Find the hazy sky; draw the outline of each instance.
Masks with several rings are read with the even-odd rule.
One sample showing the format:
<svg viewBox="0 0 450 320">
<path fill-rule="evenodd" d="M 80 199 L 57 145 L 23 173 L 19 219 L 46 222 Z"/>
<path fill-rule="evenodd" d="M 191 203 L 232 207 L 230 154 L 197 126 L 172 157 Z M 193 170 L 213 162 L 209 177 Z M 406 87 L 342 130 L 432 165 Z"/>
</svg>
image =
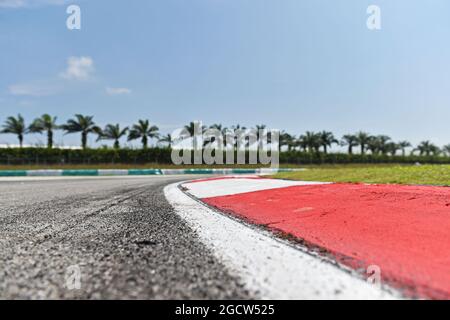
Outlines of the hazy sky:
<svg viewBox="0 0 450 320">
<path fill-rule="evenodd" d="M 362 130 L 375 134 L 387 134 L 398 140 L 406 139 L 416 143 L 428 138 L 441 145 L 450 143 L 450 4 L 447 0 L 339 0 L 108 0 L 70 1 L 82 7 L 82 30 L 69 31 L 66 27 L 66 0 L 0 0 L 0 123 L 9 115 L 23 114 L 28 122 L 43 113 L 55 114 L 62 122 L 75 113 L 94 115 L 99 124 L 118 123 L 128 126 L 140 118 L 147 118 L 166 133 L 192 120 L 201 120 L 206 123 L 242 124 L 249 126 L 261 123 L 296 134 L 309 130 L 331 130 L 338 136 Z M 371 3 L 381 7 L 382 30 L 372 32 L 366 28 L 367 8 Z M 78 134 L 63 137 L 61 133 L 56 137 L 57 143 L 79 144 Z M 33 135 L 25 138 L 28 143 L 45 142 L 45 136 Z M 0 135 L 0 143 L 16 143 L 15 136 Z"/>
</svg>

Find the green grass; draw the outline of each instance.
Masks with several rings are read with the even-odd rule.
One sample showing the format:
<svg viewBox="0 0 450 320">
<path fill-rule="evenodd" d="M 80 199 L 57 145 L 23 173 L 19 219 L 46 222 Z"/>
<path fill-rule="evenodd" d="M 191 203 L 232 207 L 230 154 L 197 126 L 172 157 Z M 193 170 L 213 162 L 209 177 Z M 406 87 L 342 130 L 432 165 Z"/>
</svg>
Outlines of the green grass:
<svg viewBox="0 0 450 320">
<path fill-rule="evenodd" d="M 450 186 L 450 165 L 424 165 L 420 166 L 390 165 L 344 165 L 340 166 L 308 167 L 306 171 L 287 173 L 281 173 L 274 176 L 275 178 L 296 180 L 311 181 L 336 182 L 345 182 L 358 183 L 356 182 L 371 183 L 402 184 L 423 185 L 441 185 Z"/>
</svg>

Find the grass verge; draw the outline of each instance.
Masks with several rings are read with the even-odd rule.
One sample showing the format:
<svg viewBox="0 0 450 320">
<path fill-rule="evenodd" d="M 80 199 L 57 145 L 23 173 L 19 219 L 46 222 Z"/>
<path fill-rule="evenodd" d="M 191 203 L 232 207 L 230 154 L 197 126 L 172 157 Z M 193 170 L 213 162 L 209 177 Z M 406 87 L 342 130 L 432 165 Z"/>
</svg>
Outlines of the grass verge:
<svg viewBox="0 0 450 320">
<path fill-rule="evenodd" d="M 437 185 L 450 186 L 450 165 L 426 165 L 416 166 L 394 165 L 385 166 L 363 165 L 344 165 L 340 166 L 310 167 L 305 171 L 276 174 L 275 178 L 295 180 L 311 181 L 363 183 L 426 185 Z"/>
</svg>

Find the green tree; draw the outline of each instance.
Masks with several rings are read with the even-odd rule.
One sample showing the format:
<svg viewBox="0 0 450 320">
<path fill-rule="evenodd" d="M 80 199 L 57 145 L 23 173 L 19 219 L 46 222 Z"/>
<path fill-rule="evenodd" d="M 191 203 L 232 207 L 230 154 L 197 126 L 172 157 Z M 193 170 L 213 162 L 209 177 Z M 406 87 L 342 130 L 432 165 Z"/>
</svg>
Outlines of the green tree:
<svg viewBox="0 0 450 320">
<path fill-rule="evenodd" d="M 24 136 L 28 131 L 25 124 L 24 118 L 19 114 L 18 114 L 17 118 L 16 118 L 12 116 L 8 117 L 4 124 L 2 128 L 1 133 L 10 134 L 16 134 L 19 141 L 20 149 L 21 147 L 22 149 Z"/>
<path fill-rule="evenodd" d="M 77 133 L 81 133 L 81 145 L 83 149 L 87 149 L 87 142 L 88 134 L 93 133 L 98 133 L 102 130 L 97 126 L 93 120 L 93 116 L 85 116 L 80 114 L 76 114 L 74 119 L 69 119 L 66 124 L 62 125 L 62 129 L 68 134 Z"/>
<path fill-rule="evenodd" d="M 129 132 L 128 138 L 128 142 L 129 141 L 140 139 L 144 149 L 147 149 L 148 145 L 148 141 L 149 139 L 158 138 L 159 136 L 159 129 L 158 127 L 154 125 L 150 125 L 149 121 L 147 120 L 139 120 L 137 124 L 133 125 L 133 126 Z"/>
<path fill-rule="evenodd" d="M 206 130 L 206 129 L 205 125 L 200 128 L 201 123 L 196 121 L 195 122 L 191 122 L 187 125 L 184 126 L 182 135 L 181 136 L 185 138 L 192 138 L 193 147 L 194 151 L 198 149 L 198 142 L 199 142 L 196 136 L 198 134 L 200 134 L 200 132 L 196 132 L 196 127 L 198 131 L 200 129 L 202 133 Z"/>
<path fill-rule="evenodd" d="M 36 118 L 33 122 L 29 127 L 28 131 L 31 133 L 37 133 L 41 134 L 45 132 L 47 133 L 47 146 L 50 150 L 53 146 L 53 141 L 54 131 L 59 129 L 61 127 L 56 124 L 57 118 L 58 117 L 53 117 L 47 114 L 43 114 L 40 118 Z"/>
<path fill-rule="evenodd" d="M 399 147 L 402 151 L 402 156 L 405 157 L 406 155 L 406 148 L 408 148 L 412 146 L 410 142 L 406 141 L 400 141 L 398 144 Z"/>
<path fill-rule="evenodd" d="M 289 152 L 290 151 L 295 147 L 295 137 L 284 131 L 283 131 L 280 133 L 279 140 L 280 138 L 279 143 L 280 149 L 285 146 L 287 146 Z"/>
<path fill-rule="evenodd" d="M 435 156 L 439 156 L 442 152 L 442 151 L 438 146 L 434 145 L 432 147 L 431 153 Z"/>
<path fill-rule="evenodd" d="M 321 144 L 320 134 L 309 131 L 308 130 L 305 134 L 300 136 L 300 144 L 305 146 L 308 151 L 308 152 L 313 153 L 315 150 L 315 152 L 319 152 L 319 151 Z"/>
<path fill-rule="evenodd" d="M 379 140 L 374 136 L 370 136 L 367 145 L 367 149 L 370 150 L 373 155 L 375 155 L 379 154 Z"/>
<path fill-rule="evenodd" d="M 172 147 L 173 139 L 172 135 L 171 134 L 167 134 L 163 136 L 158 139 L 158 142 L 162 143 L 166 143 L 170 149 Z"/>
<path fill-rule="evenodd" d="M 347 146 L 348 148 L 348 152 L 349 154 L 353 154 L 353 148 L 359 145 L 358 144 L 357 136 L 355 135 L 348 134 L 343 136 L 341 144 L 343 146 Z"/>
<path fill-rule="evenodd" d="M 214 124 L 210 126 L 209 129 L 216 130 L 221 133 L 222 138 L 222 142 L 223 146 L 226 146 L 226 136 L 227 134 L 230 130 L 226 127 L 225 127 L 221 124 Z M 203 146 L 205 146 L 210 143 L 211 144 L 215 142 L 216 141 L 216 137 L 211 136 L 204 140 L 204 142 Z M 205 127 L 204 133 L 208 132 L 207 131 L 207 129 Z"/>
<path fill-rule="evenodd" d="M 231 126 L 231 129 L 234 131 L 242 130 L 246 130 L 246 127 L 244 126 L 239 125 L 241 124 L 238 124 Z"/>
<path fill-rule="evenodd" d="M 307 142 L 305 138 L 305 135 L 300 135 L 295 141 L 295 148 L 299 148 L 299 150 L 306 153 L 308 151 L 308 147 Z"/>
<path fill-rule="evenodd" d="M 334 144 L 338 144 L 339 142 L 334 136 L 332 132 L 323 131 L 317 135 L 319 135 L 319 137 L 320 143 L 323 148 L 325 154 L 327 154 L 327 148 L 332 146 Z"/>
<path fill-rule="evenodd" d="M 188 136 L 192 137 L 196 134 L 195 129 L 195 128 L 200 126 L 201 123 L 199 122 L 190 122 L 189 124 L 184 126 L 185 135 Z M 202 125 L 201 130 L 203 133 L 206 129 L 206 127 L 204 126 L 203 127 Z"/>
<path fill-rule="evenodd" d="M 421 156 L 424 155 L 428 156 L 432 155 L 432 154 L 436 156 L 437 155 L 441 152 L 439 148 L 428 140 L 420 143 L 414 151 L 419 151 L 419 152 Z"/>
<path fill-rule="evenodd" d="M 386 155 L 389 151 L 390 142 L 391 138 L 389 136 L 385 135 L 377 135 L 376 138 L 378 142 L 379 150 L 383 155 Z"/>
<path fill-rule="evenodd" d="M 397 154 L 397 151 L 401 150 L 401 146 L 400 148 L 399 144 L 392 142 L 388 143 L 387 142 L 386 149 L 387 147 L 387 152 L 394 156 Z"/>
<path fill-rule="evenodd" d="M 214 129 L 220 131 L 220 133 L 224 134 L 224 132 L 225 134 L 228 130 L 229 129 L 220 124 L 216 123 L 208 127 L 211 129 Z"/>
<path fill-rule="evenodd" d="M 367 147 L 370 141 L 371 137 L 368 133 L 361 131 L 359 131 L 356 135 L 357 142 L 359 145 L 361 149 L 361 154 L 364 155 Z"/>
<path fill-rule="evenodd" d="M 114 142 L 114 149 L 119 149 L 120 147 L 120 139 L 127 134 L 128 130 L 128 127 L 121 129 L 119 124 L 114 125 L 112 124 L 107 124 L 104 129 L 99 132 L 98 133 L 98 137 L 97 141 L 102 140 L 113 140 Z"/>
<path fill-rule="evenodd" d="M 448 156 L 450 156 L 450 144 L 446 144 L 448 145 L 443 146 L 442 151 Z"/>
</svg>

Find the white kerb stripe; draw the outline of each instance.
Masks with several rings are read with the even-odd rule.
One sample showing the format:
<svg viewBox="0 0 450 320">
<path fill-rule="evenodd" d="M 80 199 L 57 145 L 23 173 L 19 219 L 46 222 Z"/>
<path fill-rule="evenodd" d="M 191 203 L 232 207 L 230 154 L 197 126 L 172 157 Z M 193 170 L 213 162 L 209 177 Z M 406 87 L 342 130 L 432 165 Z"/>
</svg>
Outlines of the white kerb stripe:
<svg viewBox="0 0 450 320">
<path fill-rule="evenodd" d="M 311 182 L 293 181 L 274 179 L 247 179 L 238 178 L 234 179 L 221 179 L 188 183 L 183 184 L 183 187 L 187 188 L 189 193 L 198 198 L 205 198 L 231 195 L 243 193 L 287 187 L 296 186 L 307 185 L 326 184 L 322 182 Z"/>
</svg>

